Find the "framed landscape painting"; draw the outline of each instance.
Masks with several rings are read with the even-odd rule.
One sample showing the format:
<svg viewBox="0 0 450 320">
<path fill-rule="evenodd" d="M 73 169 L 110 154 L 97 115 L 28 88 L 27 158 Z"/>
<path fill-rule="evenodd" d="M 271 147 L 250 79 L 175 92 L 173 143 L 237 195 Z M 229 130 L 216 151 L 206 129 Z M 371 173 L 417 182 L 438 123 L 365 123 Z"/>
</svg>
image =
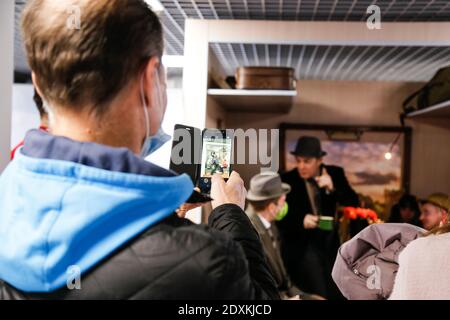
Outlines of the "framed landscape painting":
<svg viewBox="0 0 450 320">
<path fill-rule="evenodd" d="M 403 192 L 409 192 L 411 139 L 411 129 L 407 127 L 386 127 L 332 126 L 282 123 L 280 127 L 280 164 L 282 171 L 288 171 L 296 167 L 296 161 L 294 156 L 289 153 L 295 149 L 298 137 L 306 135 L 318 137 L 321 141 L 322 147 L 327 153 L 323 160 L 326 165 L 336 165 L 344 168 L 348 180 L 355 191 L 359 194 L 361 202 L 364 202 L 365 206 L 376 210 L 384 219 L 392 206 Z"/>
</svg>

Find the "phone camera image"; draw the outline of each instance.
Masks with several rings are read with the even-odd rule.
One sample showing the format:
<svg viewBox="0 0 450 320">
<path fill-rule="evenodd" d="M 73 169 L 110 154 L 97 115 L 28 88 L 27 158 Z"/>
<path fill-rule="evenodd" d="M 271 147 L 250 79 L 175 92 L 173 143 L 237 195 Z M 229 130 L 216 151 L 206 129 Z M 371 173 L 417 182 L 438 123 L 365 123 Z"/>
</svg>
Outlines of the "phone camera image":
<svg viewBox="0 0 450 320">
<path fill-rule="evenodd" d="M 202 163 L 201 166 L 201 178 L 209 178 L 213 175 L 217 173 L 221 174 L 224 179 L 229 178 L 230 174 L 230 166 L 232 150 L 232 139 L 225 135 L 222 137 L 209 136 L 204 136 L 203 141 Z"/>
</svg>

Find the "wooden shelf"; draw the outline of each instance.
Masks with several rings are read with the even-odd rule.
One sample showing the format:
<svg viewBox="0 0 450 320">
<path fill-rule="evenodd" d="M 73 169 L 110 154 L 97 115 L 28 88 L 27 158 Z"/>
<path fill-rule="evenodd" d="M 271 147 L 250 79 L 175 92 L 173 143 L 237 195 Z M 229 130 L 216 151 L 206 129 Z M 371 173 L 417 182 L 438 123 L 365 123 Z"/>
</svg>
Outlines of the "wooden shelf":
<svg viewBox="0 0 450 320">
<path fill-rule="evenodd" d="M 407 118 L 415 118 L 436 117 L 446 117 L 450 118 L 450 100 L 443 102 L 427 108 L 425 109 L 415 111 L 407 115 Z"/>
<path fill-rule="evenodd" d="M 294 98 L 297 94 L 297 90 L 249 90 L 227 89 L 208 89 L 208 97 L 213 99 L 227 111 L 244 112 L 275 113 L 288 113 L 292 107 Z"/>
</svg>

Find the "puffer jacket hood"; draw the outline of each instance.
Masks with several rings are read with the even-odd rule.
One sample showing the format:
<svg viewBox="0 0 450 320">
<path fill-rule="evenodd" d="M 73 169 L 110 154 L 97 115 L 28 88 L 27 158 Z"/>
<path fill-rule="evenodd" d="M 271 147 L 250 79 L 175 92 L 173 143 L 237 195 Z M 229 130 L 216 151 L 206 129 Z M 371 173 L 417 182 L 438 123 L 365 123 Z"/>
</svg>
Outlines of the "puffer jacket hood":
<svg viewBox="0 0 450 320">
<path fill-rule="evenodd" d="M 17 152 L 16 157 L 0 176 L 0 279 L 25 292 L 48 292 L 65 286 L 68 280 L 68 268 L 75 266 L 83 273 L 92 268 L 118 248 L 151 226 L 168 216 L 192 194 L 193 184 L 187 175 L 177 176 L 171 172 L 151 164 L 135 156 L 128 149 L 108 147 L 93 143 L 82 143 L 34 130 L 27 135 L 24 147 Z M 114 159 L 119 157 L 127 168 L 114 168 Z M 95 166 L 99 161 L 104 164 Z"/>
</svg>

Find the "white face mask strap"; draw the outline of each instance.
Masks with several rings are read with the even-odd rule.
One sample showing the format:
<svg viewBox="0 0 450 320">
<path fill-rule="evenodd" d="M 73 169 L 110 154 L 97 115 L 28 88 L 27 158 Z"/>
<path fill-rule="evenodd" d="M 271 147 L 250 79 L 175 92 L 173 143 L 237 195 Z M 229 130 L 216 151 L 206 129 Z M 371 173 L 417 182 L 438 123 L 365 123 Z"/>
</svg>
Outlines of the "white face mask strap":
<svg viewBox="0 0 450 320">
<path fill-rule="evenodd" d="M 150 123 L 148 111 L 148 106 L 146 102 L 145 101 L 143 80 L 144 77 L 142 76 L 140 84 L 140 90 L 141 100 L 144 110 L 146 122 L 146 137 L 150 137 Z M 155 70 L 155 79 L 156 91 L 155 95 L 157 96 L 159 107 L 162 107 L 162 101 L 160 93 L 160 83 L 158 70 Z M 162 123 L 162 118 L 161 121 Z"/>
<path fill-rule="evenodd" d="M 150 125 L 148 112 L 147 108 L 148 109 L 147 103 L 145 101 L 144 91 L 143 82 L 143 76 L 142 76 L 140 84 L 140 92 L 142 105 L 144 109 L 145 118 L 146 126 L 146 138 L 150 136 Z"/>
<path fill-rule="evenodd" d="M 162 108 L 162 103 L 160 87 L 159 71 L 157 70 L 155 70 L 155 82 L 158 102 L 159 107 Z M 161 121 L 162 123 L 162 118 Z"/>
</svg>

